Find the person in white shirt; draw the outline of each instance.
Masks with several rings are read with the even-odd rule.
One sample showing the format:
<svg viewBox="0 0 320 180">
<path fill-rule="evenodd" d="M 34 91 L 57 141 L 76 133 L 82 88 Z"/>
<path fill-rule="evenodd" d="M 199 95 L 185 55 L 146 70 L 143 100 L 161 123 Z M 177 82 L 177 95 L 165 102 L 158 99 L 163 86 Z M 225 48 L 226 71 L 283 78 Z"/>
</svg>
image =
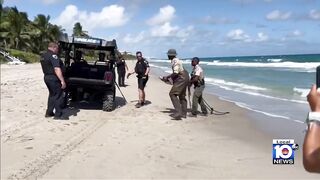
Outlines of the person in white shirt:
<svg viewBox="0 0 320 180">
<path fill-rule="evenodd" d="M 200 104 L 202 115 L 206 115 L 205 116 L 208 114 L 206 106 L 203 100 L 203 96 L 202 95 L 205 87 L 204 74 L 203 70 L 200 66 L 199 63 L 200 59 L 198 57 L 194 57 L 193 59 L 192 57 L 191 65 L 193 66 L 193 70 L 191 74 L 191 79 L 189 83 L 189 87 L 193 85 L 194 85 L 194 91 L 192 100 L 192 104 L 191 115 L 189 116 L 196 117 L 198 113 L 198 104 Z"/>
</svg>

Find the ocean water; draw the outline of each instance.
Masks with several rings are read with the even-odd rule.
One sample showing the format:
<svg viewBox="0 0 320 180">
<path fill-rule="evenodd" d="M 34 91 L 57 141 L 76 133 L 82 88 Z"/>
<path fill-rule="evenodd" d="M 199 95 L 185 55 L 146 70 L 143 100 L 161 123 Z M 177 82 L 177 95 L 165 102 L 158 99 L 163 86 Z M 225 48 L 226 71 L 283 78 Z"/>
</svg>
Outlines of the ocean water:
<svg viewBox="0 0 320 180">
<path fill-rule="evenodd" d="M 269 116 L 283 119 L 293 121 L 297 123 L 303 123 L 309 110 L 309 106 L 307 102 L 306 97 L 310 89 L 311 85 L 315 83 L 316 79 L 316 67 L 320 65 L 320 54 L 313 54 L 309 55 L 289 55 L 267 56 L 252 56 L 230 57 L 213 57 L 201 58 L 200 66 L 204 69 L 205 75 L 206 87 L 205 92 L 219 96 L 221 99 L 234 102 L 239 106 Z M 150 65 L 155 69 L 161 73 L 171 73 L 171 69 L 169 60 L 154 59 L 150 59 Z M 191 72 L 191 59 L 183 59 L 184 67 Z"/>
</svg>

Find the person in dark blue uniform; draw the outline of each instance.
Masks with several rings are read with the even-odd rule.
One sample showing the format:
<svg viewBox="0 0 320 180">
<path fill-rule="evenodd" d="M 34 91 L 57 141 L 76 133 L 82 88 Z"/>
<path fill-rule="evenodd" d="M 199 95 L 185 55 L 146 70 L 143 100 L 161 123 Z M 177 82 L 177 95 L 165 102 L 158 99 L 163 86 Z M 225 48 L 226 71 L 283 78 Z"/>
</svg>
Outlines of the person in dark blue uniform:
<svg viewBox="0 0 320 180">
<path fill-rule="evenodd" d="M 125 87 L 125 78 L 126 70 L 128 70 L 128 68 L 124 58 L 120 58 L 117 63 L 117 68 L 118 78 L 118 82 L 119 86 L 124 87 Z"/>
<path fill-rule="evenodd" d="M 58 44 L 54 43 L 49 43 L 48 47 L 48 51 L 41 55 L 40 63 L 44 74 L 44 81 L 49 91 L 49 94 L 47 108 L 45 115 L 45 117 L 53 117 L 54 115 L 54 119 L 62 120 L 66 120 L 69 118 L 65 116 L 64 117 L 62 111 L 62 107 L 64 104 L 64 100 L 63 91 L 66 87 L 66 84 L 63 75 L 64 71 L 65 73 L 65 68 L 63 62 L 59 59 L 57 54 L 59 49 Z"/>
<path fill-rule="evenodd" d="M 138 82 L 139 100 L 139 101 L 136 105 L 137 108 L 139 108 L 145 104 L 145 93 L 144 89 L 148 80 L 148 76 L 150 69 L 148 61 L 142 57 L 142 54 L 139 50 L 136 54 L 137 60 L 135 68 L 133 72 L 129 72 L 127 75 L 127 77 L 128 79 L 130 75 L 135 73 L 137 74 Z"/>
</svg>

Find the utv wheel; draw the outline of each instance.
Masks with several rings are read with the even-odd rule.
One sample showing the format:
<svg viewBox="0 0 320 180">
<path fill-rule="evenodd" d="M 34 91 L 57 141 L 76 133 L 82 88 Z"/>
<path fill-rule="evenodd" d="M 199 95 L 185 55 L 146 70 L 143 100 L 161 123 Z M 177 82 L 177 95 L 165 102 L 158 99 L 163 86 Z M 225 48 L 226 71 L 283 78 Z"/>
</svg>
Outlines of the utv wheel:
<svg viewBox="0 0 320 180">
<path fill-rule="evenodd" d="M 114 95 L 112 94 L 105 94 L 104 97 L 103 101 L 103 105 L 102 109 L 103 111 L 107 111 L 109 112 L 113 110 L 114 108 Z"/>
</svg>

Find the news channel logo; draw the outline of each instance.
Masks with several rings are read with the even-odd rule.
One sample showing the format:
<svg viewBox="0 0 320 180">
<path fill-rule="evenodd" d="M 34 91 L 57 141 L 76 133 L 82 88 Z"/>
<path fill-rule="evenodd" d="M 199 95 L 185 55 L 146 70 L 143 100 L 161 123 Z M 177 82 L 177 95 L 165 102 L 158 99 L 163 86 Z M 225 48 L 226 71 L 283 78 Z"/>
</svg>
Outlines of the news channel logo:
<svg viewBox="0 0 320 180">
<path fill-rule="evenodd" d="M 293 165 L 294 163 L 294 155 L 295 151 L 299 149 L 299 145 L 294 142 L 294 139 L 273 139 L 273 164 L 289 164 Z"/>
</svg>

